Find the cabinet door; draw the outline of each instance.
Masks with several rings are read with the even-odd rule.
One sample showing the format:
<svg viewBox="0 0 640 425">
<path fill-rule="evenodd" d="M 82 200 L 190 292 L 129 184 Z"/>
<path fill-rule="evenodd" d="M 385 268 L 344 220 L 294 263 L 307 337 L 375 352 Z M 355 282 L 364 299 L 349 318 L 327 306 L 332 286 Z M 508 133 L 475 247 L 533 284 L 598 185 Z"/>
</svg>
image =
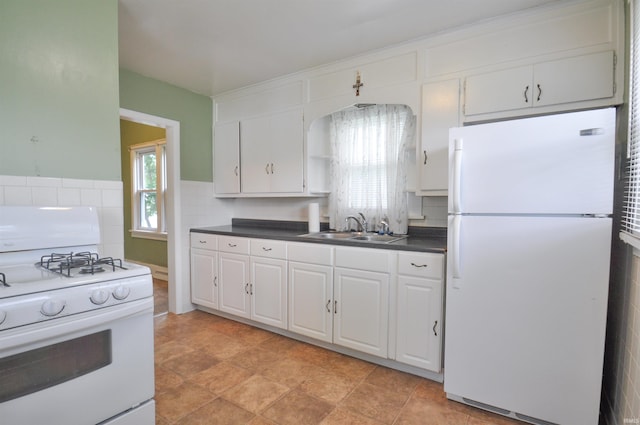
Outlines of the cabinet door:
<svg viewBox="0 0 640 425">
<path fill-rule="evenodd" d="M 396 361 L 426 369 L 439 373 L 441 364 L 442 318 L 442 281 L 399 275 L 398 280 L 397 307 L 397 324 Z"/>
<path fill-rule="evenodd" d="M 289 262 L 289 294 L 289 307 L 288 330 L 327 342 L 332 342 L 333 334 L 332 324 L 333 320 L 333 268 L 329 266 L 294 262 Z"/>
<path fill-rule="evenodd" d="M 196 304 L 216 309 L 218 308 L 217 285 L 217 276 L 216 272 L 217 260 L 217 252 L 197 249 L 192 249 L 191 254 L 191 301 Z"/>
<path fill-rule="evenodd" d="M 593 54 L 537 64 L 534 67 L 534 106 L 542 106 L 606 98 L 614 96 L 614 51 L 607 51 Z"/>
<path fill-rule="evenodd" d="M 385 273 L 372 272 L 340 268 L 335 268 L 334 319 L 334 343 L 360 351 L 387 358 L 388 336 L 388 301 L 389 275 Z"/>
<path fill-rule="evenodd" d="M 270 116 L 261 116 L 259 117 L 243 120 L 241 124 L 241 158 L 242 162 L 241 173 L 242 193 L 266 193 L 270 191 L 270 172 L 272 141 L 270 126 Z"/>
<path fill-rule="evenodd" d="M 251 283 L 250 287 L 251 303 L 251 317 L 253 320 L 281 328 L 286 329 L 287 325 L 286 317 L 287 315 L 287 269 L 285 260 L 264 258 L 259 258 L 251 257 Z"/>
<path fill-rule="evenodd" d="M 238 316 L 250 318 L 249 263 L 249 256 L 243 255 L 219 252 L 219 310 L 227 312 Z"/>
<path fill-rule="evenodd" d="M 271 116 L 270 123 L 270 164 L 273 164 L 270 176 L 271 181 L 270 192 L 276 193 L 303 192 L 303 118 L 301 109 L 296 109 Z"/>
<path fill-rule="evenodd" d="M 466 116 L 526 108 L 530 108 L 533 104 L 533 66 L 520 67 L 488 73 L 475 75 L 466 78 L 465 85 L 465 90 L 464 112 Z"/>
<path fill-rule="evenodd" d="M 239 123 L 238 121 L 216 124 L 214 131 L 214 178 L 215 192 L 222 194 L 240 192 L 240 146 Z"/>
<path fill-rule="evenodd" d="M 446 195 L 448 186 L 448 139 L 449 128 L 459 126 L 459 79 L 454 79 L 425 84 L 422 88 L 422 138 L 421 149 L 418 153 L 418 165 L 420 182 L 419 189 L 422 195 Z"/>
</svg>

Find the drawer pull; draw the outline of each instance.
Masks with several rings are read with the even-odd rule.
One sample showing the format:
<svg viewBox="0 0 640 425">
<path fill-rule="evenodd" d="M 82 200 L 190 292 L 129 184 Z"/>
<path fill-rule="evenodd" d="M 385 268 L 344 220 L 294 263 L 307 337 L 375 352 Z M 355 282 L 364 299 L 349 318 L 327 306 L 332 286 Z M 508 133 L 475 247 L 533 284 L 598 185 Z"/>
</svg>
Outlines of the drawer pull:
<svg viewBox="0 0 640 425">
<path fill-rule="evenodd" d="M 228 243 L 228 246 L 233 248 L 238 246 L 236 244 Z"/>
<path fill-rule="evenodd" d="M 204 244 L 206 244 L 206 241 L 204 240 L 199 240 L 199 243 Z"/>
<path fill-rule="evenodd" d="M 433 328 L 433 332 L 435 336 L 439 336 L 437 334 L 436 328 L 438 321 L 436 320 L 434 324 L 432 330 Z"/>
<path fill-rule="evenodd" d="M 262 247 L 262 250 L 267 252 L 272 251 L 272 248 L 270 248 Z"/>
<path fill-rule="evenodd" d="M 427 266 L 427 264 L 423 264 L 419 265 L 413 262 L 410 263 L 410 264 L 415 267 L 418 268 L 426 268 Z"/>
</svg>

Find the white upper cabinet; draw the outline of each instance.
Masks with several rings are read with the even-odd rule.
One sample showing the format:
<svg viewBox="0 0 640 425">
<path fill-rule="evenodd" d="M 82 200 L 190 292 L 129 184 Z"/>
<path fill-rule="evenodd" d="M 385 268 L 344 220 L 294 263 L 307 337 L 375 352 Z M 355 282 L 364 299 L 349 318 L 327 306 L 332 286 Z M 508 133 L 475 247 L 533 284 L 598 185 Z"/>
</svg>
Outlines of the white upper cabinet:
<svg viewBox="0 0 640 425">
<path fill-rule="evenodd" d="M 615 65 L 615 56 L 613 51 L 601 52 L 545 62 L 470 76 L 466 78 L 464 92 L 464 113 L 467 121 L 485 118 L 475 116 L 509 111 L 522 110 L 529 113 L 534 113 L 533 108 L 566 104 L 565 109 L 576 109 L 575 103 L 611 98 L 615 93 L 614 75 Z"/>
<path fill-rule="evenodd" d="M 417 158 L 419 174 L 419 184 L 417 195 L 430 196 L 441 196 L 447 194 L 448 182 L 448 139 L 449 128 L 459 126 L 459 108 L 460 84 L 459 79 L 446 80 L 428 83 L 422 86 L 422 133 L 421 142 L 418 146 Z"/>
<path fill-rule="evenodd" d="M 241 187 L 243 193 L 294 193 L 303 191 L 303 153 L 304 142 L 302 109 L 296 109 L 244 120 L 240 123 L 241 139 Z"/>
<path fill-rule="evenodd" d="M 235 194 L 240 192 L 240 124 L 238 120 L 229 122 L 216 124 L 214 128 L 214 180 L 216 193 L 225 194 Z"/>
</svg>

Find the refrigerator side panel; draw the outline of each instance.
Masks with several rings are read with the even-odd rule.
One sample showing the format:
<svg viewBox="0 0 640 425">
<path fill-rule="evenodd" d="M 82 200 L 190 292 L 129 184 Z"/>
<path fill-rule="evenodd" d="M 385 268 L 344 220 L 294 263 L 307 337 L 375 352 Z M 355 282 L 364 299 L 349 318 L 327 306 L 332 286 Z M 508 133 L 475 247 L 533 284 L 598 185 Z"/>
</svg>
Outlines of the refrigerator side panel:
<svg viewBox="0 0 640 425">
<path fill-rule="evenodd" d="M 450 162 L 449 211 L 454 213 L 555 214 L 611 214 L 613 199 L 615 109 L 605 109 L 555 115 L 450 129 Z M 455 210 L 454 199 L 459 199 L 459 208 Z"/>
<path fill-rule="evenodd" d="M 451 396 L 461 397 L 553 423 L 566 424 L 597 425 L 598 417 L 603 359 L 609 272 L 611 228 L 611 218 L 458 216 L 449 217 L 451 224 L 458 219 L 456 226 L 450 226 L 447 283 L 444 379 L 445 391 Z"/>
</svg>

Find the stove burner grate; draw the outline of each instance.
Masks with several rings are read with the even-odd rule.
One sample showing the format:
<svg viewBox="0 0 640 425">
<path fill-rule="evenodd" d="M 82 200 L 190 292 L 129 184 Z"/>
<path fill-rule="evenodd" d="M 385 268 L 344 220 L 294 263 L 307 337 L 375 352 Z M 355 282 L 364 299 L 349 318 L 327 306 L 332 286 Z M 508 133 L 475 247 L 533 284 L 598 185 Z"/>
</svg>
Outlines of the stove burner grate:
<svg viewBox="0 0 640 425">
<path fill-rule="evenodd" d="M 40 262 L 35 264 L 46 269 L 60 274 L 69 277 L 71 276 L 71 270 L 75 268 L 80 268 L 79 273 L 84 274 L 91 274 L 103 272 L 110 268 L 114 271 L 118 268 L 125 269 L 122 265 L 122 260 L 109 257 L 100 258 L 97 253 L 86 252 L 72 253 L 52 253 L 48 255 L 42 256 Z"/>
</svg>

